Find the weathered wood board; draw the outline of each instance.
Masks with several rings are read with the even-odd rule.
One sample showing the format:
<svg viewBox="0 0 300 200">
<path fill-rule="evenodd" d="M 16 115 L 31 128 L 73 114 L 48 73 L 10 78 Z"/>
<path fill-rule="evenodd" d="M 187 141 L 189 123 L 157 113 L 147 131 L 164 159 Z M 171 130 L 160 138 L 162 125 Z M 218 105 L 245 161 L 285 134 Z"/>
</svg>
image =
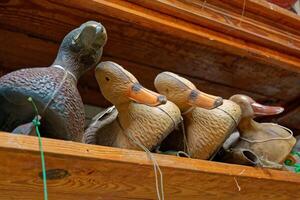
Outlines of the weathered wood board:
<svg viewBox="0 0 300 200">
<path fill-rule="evenodd" d="M 47 170 L 53 171 L 48 176 L 48 187 L 49 199 L 87 199 L 92 200 L 107 199 L 111 200 L 120 199 L 138 199 L 143 200 L 156 199 L 155 182 L 152 163 L 144 152 L 98 146 L 48 139 L 43 139 L 43 143 Z M 259 200 L 272 199 L 280 200 L 297 199 L 300 194 L 300 175 L 289 172 L 264 169 L 183 158 L 155 154 L 155 158 L 161 167 L 164 176 L 165 198 L 174 200 L 178 199 L 233 200 Z M 41 164 L 37 137 L 0 133 L 0 157 L 1 161 L 0 170 L 0 199 L 21 199 L 25 200 L 34 199 L 43 199 L 42 180 L 39 175 L 41 171 Z"/>
</svg>

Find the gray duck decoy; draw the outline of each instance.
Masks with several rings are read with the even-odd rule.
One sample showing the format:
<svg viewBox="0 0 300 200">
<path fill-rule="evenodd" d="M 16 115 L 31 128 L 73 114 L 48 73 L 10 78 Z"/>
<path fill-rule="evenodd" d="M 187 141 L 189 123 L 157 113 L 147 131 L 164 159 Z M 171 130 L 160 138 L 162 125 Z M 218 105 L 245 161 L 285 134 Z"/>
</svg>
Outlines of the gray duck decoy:
<svg viewBox="0 0 300 200">
<path fill-rule="evenodd" d="M 80 141 L 84 130 L 84 123 L 85 119 L 83 103 L 77 88 L 77 80 L 88 70 L 96 66 L 100 61 L 103 49 L 107 39 L 106 29 L 100 23 L 93 21 L 89 21 L 67 34 L 63 40 L 54 63 L 50 67 L 22 69 L 8 74 L 0 78 L 0 130 L 10 132 L 14 130 L 18 130 L 18 127 L 30 122 L 35 115 L 32 105 L 27 101 L 28 97 L 32 97 L 36 104 L 42 119 L 41 131 L 43 136 L 60 139 Z M 22 133 L 26 135 L 31 133 Z"/>
</svg>

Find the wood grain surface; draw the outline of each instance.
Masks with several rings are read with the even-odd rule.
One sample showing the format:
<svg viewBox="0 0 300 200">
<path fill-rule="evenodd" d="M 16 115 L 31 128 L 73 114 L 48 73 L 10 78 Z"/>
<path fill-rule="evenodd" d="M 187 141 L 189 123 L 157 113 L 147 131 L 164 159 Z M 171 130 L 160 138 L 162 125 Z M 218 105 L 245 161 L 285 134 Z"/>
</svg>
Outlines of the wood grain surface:
<svg viewBox="0 0 300 200">
<path fill-rule="evenodd" d="M 47 170 L 65 173 L 51 173 L 48 182 L 49 199 L 144 199 L 156 199 L 154 175 L 152 165 L 144 152 L 98 146 L 48 139 L 43 139 Z M 271 199 L 282 200 L 295 199 L 299 196 L 300 176 L 289 172 L 263 169 L 183 158 L 155 154 L 155 158 L 159 164 L 164 174 L 165 195 L 166 199 L 175 199 L 238 200 L 260 200 Z M 0 199 L 42 199 L 42 181 L 39 175 L 41 171 L 37 137 L 0 133 L 0 157 L 1 161 L 0 170 Z"/>
<path fill-rule="evenodd" d="M 196 0 L 193 1 L 189 0 L 178 1 L 166 0 L 156 0 L 152 1 L 142 0 L 131 0 L 129 1 L 144 7 L 147 7 L 153 10 L 173 16 L 210 29 L 228 35 L 258 44 L 265 47 L 275 49 L 281 52 L 291 54 L 296 56 L 300 56 L 300 35 L 289 32 L 281 28 L 274 27 L 273 24 L 271 25 L 252 19 L 246 16 L 242 16 L 241 13 L 238 14 L 211 4 Z"/>
<path fill-rule="evenodd" d="M 238 14 L 241 14 L 245 3 L 245 8 L 244 15 L 253 19 L 258 20 L 267 24 L 271 24 L 276 27 L 298 34 L 300 33 L 300 18 L 294 13 L 288 10 L 264 0 L 245 0 L 245 2 L 242 0 L 207 0 L 207 2 L 227 10 L 230 10 Z"/>
</svg>

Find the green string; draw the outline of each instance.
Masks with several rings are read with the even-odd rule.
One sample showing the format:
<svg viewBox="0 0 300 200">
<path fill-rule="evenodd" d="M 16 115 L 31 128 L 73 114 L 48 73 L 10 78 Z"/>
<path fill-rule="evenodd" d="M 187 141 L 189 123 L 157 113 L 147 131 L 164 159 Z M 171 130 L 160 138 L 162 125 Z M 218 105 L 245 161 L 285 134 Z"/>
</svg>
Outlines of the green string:
<svg viewBox="0 0 300 200">
<path fill-rule="evenodd" d="M 41 136 L 39 131 L 39 127 L 41 124 L 39 120 L 39 116 L 37 107 L 36 106 L 36 105 L 31 97 L 30 98 L 29 96 L 28 101 L 31 102 L 34 109 L 36 113 L 36 117 L 34 118 L 32 122 L 35 127 L 37 136 L 38 136 L 39 146 L 39 148 L 41 156 L 42 170 L 43 182 L 44 196 L 44 200 L 48 200 L 47 184 L 46 171 L 45 161 L 43 148 L 42 145 L 42 141 Z"/>
</svg>

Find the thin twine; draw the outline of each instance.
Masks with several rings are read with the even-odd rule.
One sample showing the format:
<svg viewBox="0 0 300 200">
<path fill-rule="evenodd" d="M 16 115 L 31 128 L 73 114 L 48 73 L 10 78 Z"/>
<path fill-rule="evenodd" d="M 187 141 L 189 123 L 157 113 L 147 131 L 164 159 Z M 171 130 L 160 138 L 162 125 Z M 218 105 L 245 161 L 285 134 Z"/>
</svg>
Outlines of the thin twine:
<svg viewBox="0 0 300 200">
<path fill-rule="evenodd" d="M 183 117 L 181 115 L 180 117 L 180 124 L 183 135 L 183 141 L 184 151 L 182 152 L 180 150 L 180 153 L 183 153 L 186 155 L 188 155 L 188 157 L 190 157 L 189 152 L 188 148 L 189 150 L 189 148 L 186 136 L 185 128 L 184 123 Z M 175 120 L 174 120 L 168 112 L 159 107 L 156 108 L 158 108 L 166 114 L 167 114 L 172 121 L 174 126 L 173 129 L 176 129 L 177 127 Z"/>
<path fill-rule="evenodd" d="M 241 139 L 250 143 L 261 143 L 270 141 L 275 140 L 288 140 L 292 138 L 293 136 L 293 132 L 289 129 L 286 127 L 279 125 L 280 124 L 268 123 L 270 124 L 275 126 L 275 125 L 280 127 L 289 132 L 291 134 L 288 136 L 283 138 L 279 137 L 272 138 L 263 140 L 251 140 L 240 136 L 240 140 Z"/>
<path fill-rule="evenodd" d="M 158 200 L 164 200 L 164 193 L 163 178 L 163 174 L 155 158 L 149 150 L 139 141 L 133 137 L 132 137 L 131 133 L 126 134 L 125 131 L 125 130 L 120 123 L 118 119 L 117 121 L 119 124 L 119 125 L 123 131 L 124 134 L 135 144 L 143 150 L 144 150 L 150 160 L 152 161 L 154 170 L 155 179 L 157 198 L 158 196 Z M 160 178 L 158 178 L 158 174 L 159 173 Z M 160 185 L 158 180 L 158 179 L 160 180 Z M 157 174 L 157 170 L 158 172 Z"/>
<path fill-rule="evenodd" d="M 183 140 L 184 152 L 186 152 L 188 156 L 189 157 L 190 157 L 189 146 L 187 139 L 185 128 L 184 123 L 184 121 L 182 115 L 180 119 L 181 121 L 181 127 L 183 135 Z"/>
<path fill-rule="evenodd" d="M 57 89 L 53 92 L 51 97 L 47 103 L 44 109 L 43 110 L 43 114 L 49 106 L 52 101 L 53 101 L 57 94 L 58 93 L 65 82 L 65 81 L 69 74 L 70 75 L 76 80 L 74 81 L 77 81 L 76 77 L 70 72 L 62 67 L 58 65 L 55 65 L 51 66 L 62 70 L 65 72 L 62 80 L 60 83 L 60 84 Z"/>
<path fill-rule="evenodd" d="M 132 136 L 129 132 L 128 135 L 127 135 L 131 141 L 141 148 L 145 151 L 149 159 L 152 161 L 154 170 L 155 177 L 156 189 L 158 200 L 164 200 L 164 193 L 163 178 L 163 174 L 159 166 L 159 165 L 156 160 L 152 154 L 144 145 L 134 138 Z M 157 171 L 159 172 L 160 180 L 160 184 L 159 184 L 158 179 L 158 176 Z M 160 185 L 160 189 L 159 186 Z"/>
<path fill-rule="evenodd" d="M 75 81 L 76 82 L 77 82 L 77 78 L 76 77 L 73 73 L 68 70 L 67 70 L 61 66 L 59 65 L 54 64 L 56 65 L 52 65 L 52 67 L 60 69 L 66 72 L 72 76 Z"/>
<path fill-rule="evenodd" d="M 39 148 L 41 159 L 42 171 L 43 181 L 44 199 L 44 200 L 48 200 L 47 182 L 46 172 L 46 168 L 44 154 L 42 143 L 42 139 L 39 131 L 39 127 L 41 124 L 39 120 L 39 116 L 37 107 L 32 98 L 30 97 L 29 96 L 28 101 L 31 102 L 31 103 L 36 114 L 36 115 L 32 122 L 34 125 L 36 129 L 36 133 L 38 137 L 39 144 Z"/>
<path fill-rule="evenodd" d="M 185 115 L 191 112 L 191 111 L 196 107 L 192 106 L 190 108 L 183 112 L 182 111 L 182 115 Z"/>
<path fill-rule="evenodd" d="M 208 0 L 204 0 L 201 6 L 201 10 L 204 8 L 207 1 Z"/>
<path fill-rule="evenodd" d="M 242 13 L 240 19 L 238 26 L 239 25 L 240 26 L 242 22 L 242 20 L 244 16 L 246 4 L 246 0 L 244 0 Z"/>
</svg>

